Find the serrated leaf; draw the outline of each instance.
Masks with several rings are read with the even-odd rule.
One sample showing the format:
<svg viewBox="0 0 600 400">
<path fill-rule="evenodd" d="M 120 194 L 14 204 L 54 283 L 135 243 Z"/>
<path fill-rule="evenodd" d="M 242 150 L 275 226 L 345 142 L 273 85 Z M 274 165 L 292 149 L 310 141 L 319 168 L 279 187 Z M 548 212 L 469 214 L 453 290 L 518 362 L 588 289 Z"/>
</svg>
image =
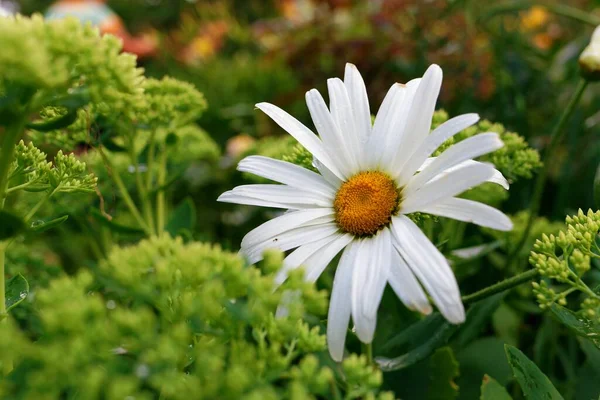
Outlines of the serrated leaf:
<svg viewBox="0 0 600 400">
<path fill-rule="evenodd" d="M 0 241 L 8 239 L 13 237 L 17 235 L 26 230 L 26 225 L 24 221 L 19 217 L 13 214 L 6 211 L 0 211 Z"/>
<path fill-rule="evenodd" d="M 45 221 L 43 220 L 39 220 L 32 222 L 30 229 L 32 232 L 39 233 L 46 231 L 55 227 L 63 223 L 68 219 L 68 214 L 63 216 L 55 219 Z"/>
<path fill-rule="evenodd" d="M 503 386 L 499 384 L 496 380 L 485 374 L 481 387 L 481 393 L 480 400 L 512 400 L 512 398 Z"/>
<path fill-rule="evenodd" d="M 165 231 L 175 238 L 181 231 L 193 231 L 196 221 L 196 211 L 195 206 L 191 198 L 188 197 L 172 212 L 170 220 L 165 227 Z"/>
<path fill-rule="evenodd" d="M 5 302 L 6 310 L 9 311 L 20 303 L 26 298 L 29 293 L 29 285 L 26 279 L 20 274 L 7 281 L 6 286 L 6 297 Z"/>
<path fill-rule="evenodd" d="M 591 321 L 577 315 L 570 310 L 555 303 L 553 303 L 550 308 L 551 311 L 558 321 L 565 325 L 578 335 L 587 339 L 600 349 L 600 325 L 595 324 Z"/>
<path fill-rule="evenodd" d="M 144 235 L 145 233 L 143 230 L 135 227 L 131 227 L 117 223 L 105 217 L 101 212 L 96 209 L 91 209 L 91 215 L 99 222 L 103 225 L 107 227 L 112 231 L 116 233 L 126 234 L 133 235 Z"/>
<path fill-rule="evenodd" d="M 520 385 L 525 397 L 529 400 L 559 400 L 564 399 L 556 389 L 546 375 L 528 358 L 517 348 L 509 345 L 505 345 L 505 350 L 508 361 L 513 371 L 513 374 Z"/>
</svg>

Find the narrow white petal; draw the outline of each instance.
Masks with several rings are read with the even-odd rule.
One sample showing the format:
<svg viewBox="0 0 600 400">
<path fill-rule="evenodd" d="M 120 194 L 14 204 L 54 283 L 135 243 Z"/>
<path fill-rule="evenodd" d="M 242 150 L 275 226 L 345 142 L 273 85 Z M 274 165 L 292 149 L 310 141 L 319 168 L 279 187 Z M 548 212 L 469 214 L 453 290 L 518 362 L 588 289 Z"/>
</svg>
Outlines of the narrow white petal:
<svg viewBox="0 0 600 400">
<path fill-rule="evenodd" d="M 426 295 L 413 273 L 395 248 L 392 250 L 392 260 L 388 275 L 388 280 L 391 287 L 407 308 L 418 311 L 424 314 L 429 314 L 432 310 Z"/>
<path fill-rule="evenodd" d="M 377 113 L 374 123 L 371 136 L 369 138 L 367 156 L 368 168 L 378 167 L 382 152 L 385 148 L 386 134 L 391 133 L 399 115 L 398 110 L 406 94 L 406 86 L 396 82 L 388 91 Z"/>
<path fill-rule="evenodd" d="M 405 216 L 393 217 L 392 226 L 396 240 L 395 245 L 403 258 L 430 295 L 443 316 L 452 323 L 464 323 L 465 315 L 464 308 L 461 300 L 459 288 L 453 273 L 446 259 L 439 251 L 410 219 Z"/>
<path fill-rule="evenodd" d="M 406 149 L 407 144 L 406 141 L 408 125 L 412 117 L 411 112 L 414 102 L 416 93 L 422 80 L 420 78 L 409 81 L 405 86 L 404 97 L 393 112 L 395 117 L 391 126 L 384 134 L 383 146 L 381 149 L 380 166 L 390 171 L 395 171 L 399 162 L 397 158 L 401 156 Z"/>
<path fill-rule="evenodd" d="M 270 249 L 277 249 L 282 251 L 286 251 L 312 242 L 317 241 L 332 235 L 338 232 L 337 224 L 332 223 L 317 225 L 312 225 L 304 227 L 299 227 L 282 233 L 276 236 L 258 244 L 241 250 L 246 256 L 251 265 L 261 260 L 265 250 Z"/>
<path fill-rule="evenodd" d="M 443 75 L 441 68 L 437 65 L 433 63 L 427 70 L 417 88 L 412 103 L 402 139 L 399 146 L 399 151 L 394 158 L 394 170 L 398 170 L 410 157 L 414 151 L 428 135 L 430 131 L 431 123 L 435 107 L 442 83 Z"/>
<path fill-rule="evenodd" d="M 353 111 L 355 124 L 359 139 L 364 143 L 371 133 L 372 126 L 371 119 L 371 115 L 367 93 L 364 81 L 357 68 L 353 64 L 347 63 L 345 69 L 344 82 L 349 96 Z"/>
<path fill-rule="evenodd" d="M 340 178 L 344 177 L 336 164 L 326 151 L 320 139 L 309 129 L 296 119 L 278 107 L 269 103 L 260 103 L 255 106 L 260 109 L 282 128 L 288 132 L 293 137 L 312 154 L 325 165 L 331 171 Z"/>
<path fill-rule="evenodd" d="M 337 254 L 351 242 L 355 238 L 349 234 L 340 235 L 338 234 L 333 241 L 328 243 L 308 258 L 305 263 L 306 267 L 306 272 L 305 279 L 310 282 L 315 282 L 320 276 L 325 269 Z"/>
<path fill-rule="evenodd" d="M 337 190 L 341 185 L 343 181 L 332 172 L 316 158 L 313 158 L 313 165 L 319 172 L 327 182 Z"/>
<path fill-rule="evenodd" d="M 391 234 L 387 228 L 380 232 L 373 238 L 363 239 L 357 253 L 355 266 L 352 281 L 352 316 L 356 329 L 357 335 L 362 342 L 367 343 L 372 342 L 376 324 L 377 312 L 387 281 L 391 258 Z"/>
<path fill-rule="evenodd" d="M 350 155 L 339 127 L 330 112 L 321 94 L 315 89 L 311 89 L 305 94 L 306 101 L 311 117 L 323 144 L 325 150 L 331 159 L 335 161 L 338 168 L 342 174 L 342 178 L 347 178 L 351 176 L 353 167 L 351 162 Z"/>
<path fill-rule="evenodd" d="M 282 268 L 278 272 L 275 278 L 276 285 L 282 284 L 287 278 L 290 271 L 294 270 L 303 265 L 305 266 L 308 264 L 307 261 L 310 257 L 316 254 L 320 254 L 323 250 L 323 248 L 344 235 L 337 233 L 331 235 L 319 240 L 300 246 L 288 255 L 284 260 Z"/>
<path fill-rule="evenodd" d="M 443 177 L 448 173 L 455 171 L 467 166 L 476 165 L 487 165 L 494 166 L 490 163 L 485 163 L 472 160 L 466 160 L 455 166 L 448 169 L 441 173 L 437 175 L 431 180 L 428 182 L 432 182 Z M 509 188 L 509 184 L 505 177 L 503 176 L 501 172 L 495 169 L 494 175 L 489 179 L 488 178 L 487 182 L 498 184 L 508 191 Z M 437 157 L 429 157 L 423 164 L 418 171 L 422 171 L 424 169 L 434 161 Z"/>
<path fill-rule="evenodd" d="M 298 210 L 303 209 L 312 208 L 314 207 L 309 205 L 291 204 L 285 204 L 279 203 L 264 199 L 259 199 L 254 197 L 250 197 L 242 194 L 237 193 L 233 190 L 222 193 L 216 201 L 244 205 L 267 207 L 274 208 L 289 209 Z"/>
<path fill-rule="evenodd" d="M 328 217 L 333 221 L 334 210 L 331 208 L 317 208 L 315 209 L 300 210 L 288 213 L 272 219 L 264 223 L 246 234 L 241 243 L 241 248 L 246 249 L 268 240 L 282 233 L 296 228 L 300 226 L 305 225 L 323 217 Z"/>
<path fill-rule="evenodd" d="M 413 177 L 409 182 L 406 188 L 406 194 L 407 196 L 412 192 L 417 190 L 438 174 L 460 163 L 480 156 L 496 150 L 505 145 L 496 133 L 482 133 L 464 140 L 452 146 L 435 159 L 429 166 Z"/>
<path fill-rule="evenodd" d="M 353 175 L 358 172 L 362 164 L 361 159 L 364 152 L 360 145 L 360 140 L 358 134 L 352 107 L 345 85 L 339 78 L 331 78 L 327 82 L 329 93 L 331 114 L 342 135 L 342 148 L 338 148 L 338 152 L 346 151 L 346 159 L 351 167 L 349 175 Z"/>
<path fill-rule="evenodd" d="M 342 255 L 336 271 L 329 305 L 327 329 L 327 341 L 330 354 L 333 359 L 338 362 L 342 361 L 344 353 L 344 349 L 346 336 L 351 313 L 351 304 L 350 297 L 354 264 L 358 243 L 355 242 L 348 245 Z"/>
<path fill-rule="evenodd" d="M 321 194 L 285 185 L 271 184 L 251 184 L 249 185 L 241 185 L 234 188 L 231 193 L 258 199 L 262 199 L 276 203 L 294 205 L 311 205 L 317 207 L 331 207 L 333 203 L 333 195 L 329 194 Z M 290 206 L 291 210 L 296 207 Z"/>
<path fill-rule="evenodd" d="M 323 177 L 316 173 L 291 163 L 262 156 L 249 156 L 240 161 L 237 168 L 239 171 L 251 173 L 274 181 L 294 187 L 315 192 L 332 197 L 335 195 L 335 189 Z"/>
<path fill-rule="evenodd" d="M 422 208 L 418 211 L 422 212 L 472 223 L 482 226 L 503 231 L 510 231 L 513 227 L 512 221 L 504 214 L 498 210 L 492 207 L 482 203 L 470 200 L 457 198 L 448 198 Z"/>
<path fill-rule="evenodd" d="M 492 178 L 495 174 L 495 170 L 492 166 L 482 163 L 478 165 L 469 165 L 448 173 L 444 173 L 443 177 L 429 182 L 416 191 L 409 192 L 406 196 L 401 205 L 401 214 L 408 214 L 434 203 L 442 199 L 455 196 Z"/>
<path fill-rule="evenodd" d="M 478 114 L 465 114 L 453 118 L 445 122 L 432 131 L 430 135 L 426 137 L 423 142 L 412 155 L 409 160 L 405 163 L 398 176 L 399 181 L 407 182 L 417 170 L 443 143 L 456 134 L 476 123 L 479 119 Z"/>
</svg>

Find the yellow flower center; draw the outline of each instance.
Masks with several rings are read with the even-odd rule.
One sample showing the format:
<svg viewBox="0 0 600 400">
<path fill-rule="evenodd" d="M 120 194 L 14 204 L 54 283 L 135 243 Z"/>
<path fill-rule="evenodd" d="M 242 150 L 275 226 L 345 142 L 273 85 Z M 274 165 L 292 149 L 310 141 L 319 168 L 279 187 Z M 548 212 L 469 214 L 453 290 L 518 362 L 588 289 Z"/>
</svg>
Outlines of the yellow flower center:
<svg viewBox="0 0 600 400">
<path fill-rule="evenodd" d="M 376 171 L 369 171 L 356 174 L 340 186 L 335 198 L 334 205 L 336 222 L 343 231 L 359 236 L 371 236 L 389 224 L 393 215 L 398 211 L 400 200 L 399 191 L 394 181 L 386 174 Z"/>
</svg>

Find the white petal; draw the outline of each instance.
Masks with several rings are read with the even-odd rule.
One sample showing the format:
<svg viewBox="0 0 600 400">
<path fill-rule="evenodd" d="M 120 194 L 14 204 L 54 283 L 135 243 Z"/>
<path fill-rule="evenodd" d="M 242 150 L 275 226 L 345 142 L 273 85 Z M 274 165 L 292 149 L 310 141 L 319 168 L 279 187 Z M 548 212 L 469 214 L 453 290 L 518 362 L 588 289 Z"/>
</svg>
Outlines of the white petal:
<svg viewBox="0 0 600 400">
<path fill-rule="evenodd" d="M 437 175 L 431 180 L 428 182 L 432 182 L 443 177 L 448 173 L 455 171 L 467 166 L 476 165 L 487 165 L 494 166 L 490 163 L 485 163 L 472 160 L 466 160 L 455 166 L 446 170 L 443 172 Z M 509 188 L 509 184 L 505 177 L 503 176 L 501 172 L 495 169 L 494 174 L 487 182 L 498 184 L 508 191 Z M 432 157 L 427 159 L 419 169 L 420 172 L 432 163 L 437 157 Z"/>
<path fill-rule="evenodd" d="M 408 266 L 396 249 L 392 249 L 392 260 L 388 275 L 388 280 L 391 287 L 407 308 L 418 311 L 424 314 L 429 314 L 432 310 L 426 295 L 421 286 Z"/>
<path fill-rule="evenodd" d="M 450 323 L 462 323 L 465 319 L 465 314 L 457 282 L 447 260 L 411 220 L 405 216 L 393 217 L 392 226 L 396 240 L 395 245 L 403 258 L 431 296 L 441 313 Z"/>
<path fill-rule="evenodd" d="M 344 83 L 346 87 L 352 107 L 356 129 L 359 139 L 365 141 L 371 133 L 372 126 L 371 119 L 371 115 L 367 93 L 364 81 L 357 68 L 353 64 L 347 63 L 345 68 Z"/>
<path fill-rule="evenodd" d="M 505 145 L 496 133 L 482 133 L 464 140 L 450 147 L 439 156 L 426 168 L 412 178 L 406 187 L 406 195 L 409 196 L 411 192 L 416 191 L 438 174 L 462 162 L 495 151 Z"/>
<path fill-rule="evenodd" d="M 311 191 L 314 191 L 323 195 L 335 196 L 335 190 L 323 177 L 316 173 L 291 163 L 262 156 L 249 156 L 240 161 L 237 168 L 239 171 L 251 173 L 289 186 Z"/>
<path fill-rule="evenodd" d="M 397 157 L 401 156 L 406 147 L 406 137 L 408 134 L 406 130 L 409 122 L 413 116 L 410 114 L 414 103 L 416 92 L 422 80 L 419 78 L 409 81 L 404 88 L 404 97 L 393 112 L 395 117 L 392 126 L 384 135 L 383 147 L 381 149 L 380 166 L 390 171 L 396 171 L 398 162 Z"/>
<path fill-rule="evenodd" d="M 251 265 L 261 260 L 265 250 L 270 249 L 277 249 L 282 251 L 286 251 L 312 242 L 317 241 L 332 235 L 338 232 L 337 224 L 333 223 L 326 223 L 328 224 L 305 226 L 286 231 L 270 239 L 251 247 L 245 248 L 241 250 L 246 256 Z"/>
<path fill-rule="evenodd" d="M 334 210 L 330 208 L 317 208 L 291 212 L 272 219 L 264 223 L 246 234 L 241 243 L 241 248 L 246 249 L 268 240 L 282 233 L 310 223 L 317 219 L 325 217 L 329 217 L 331 222 L 333 221 Z"/>
<path fill-rule="evenodd" d="M 332 116 L 321 94 L 315 89 L 311 89 L 305 94 L 306 102 L 313 122 L 321 138 L 325 150 L 331 159 L 335 161 L 338 168 L 342 174 L 341 178 L 350 178 L 353 168 L 349 152 L 346 146 L 344 137 L 343 137 L 339 127 Z"/>
<path fill-rule="evenodd" d="M 348 245 L 342 255 L 336 271 L 329 305 L 327 329 L 327 341 L 330 354 L 334 361 L 340 362 L 343 358 L 345 341 L 351 313 L 351 305 L 350 296 L 352 284 L 352 278 L 356 252 L 358 245 L 357 241 Z"/>
<path fill-rule="evenodd" d="M 352 282 L 352 316 L 356 329 L 357 335 L 362 342 L 367 343 L 372 342 L 376 324 L 377 312 L 387 281 L 391 258 L 391 234 L 387 228 L 379 232 L 374 238 L 363 239 L 357 253 Z"/>
<path fill-rule="evenodd" d="M 410 192 L 405 196 L 407 197 L 402 201 L 400 213 L 404 214 L 408 214 L 434 203 L 442 199 L 455 196 L 492 178 L 495 174 L 495 170 L 492 166 L 482 163 L 478 165 L 469 165 L 448 173 L 445 173 L 443 177 L 429 182 L 416 191 Z"/>
<path fill-rule="evenodd" d="M 219 197 L 218 201 L 222 201 L 223 196 L 228 193 L 249 198 L 264 200 L 272 203 L 281 204 L 285 208 L 291 209 L 312 207 L 331 207 L 333 203 L 333 196 L 321 194 L 285 185 L 269 184 L 252 184 L 237 186 L 232 190 L 223 194 Z"/>
<path fill-rule="evenodd" d="M 432 131 L 430 135 L 426 137 L 422 144 L 421 144 L 402 168 L 398 177 L 398 181 L 407 182 L 417 170 L 443 143 L 456 134 L 476 123 L 479 119 L 478 114 L 465 114 L 453 118 L 445 122 Z"/>
<path fill-rule="evenodd" d="M 398 171 L 403 164 L 409 159 L 412 154 L 420 145 L 430 132 L 431 123 L 436 103 L 441 87 L 443 76 L 441 68 L 438 65 L 434 64 L 428 68 L 416 90 L 404 131 L 402 139 L 399 145 L 399 151 L 394 158 L 393 170 Z"/>
<path fill-rule="evenodd" d="M 342 180 L 338 177 L 317 159 L 313 157 L 313 165 L 319 172 L 324 179 L 337 190 L 342 184 Z"/>
<path fill-rule="evenodd" d="M 315 157 L 321 161 L 331 171 L 340 178 L 344 177 L 334 161 L 325 150 L 321 141 L 313 132 L 296 119 L 278 107 L 269 103 L 260 103 L 255 106 L 260 109 L 282 128 L 288 132 L 293 137 Z"/>
<path fill-rule="evenodd" d="M 498 210 L 485 204 L 471 200 L 456 198 L 448 198 L 435 203 L 420 209 L 419 211 L 431 214 L 454 219 L 466 222 L 470 222 L 482 226 L 503 231 L 510 231 L 513 227 L 512 221 L 504 214 Z"/>
<path fill-rule="evenodd" d="M 386 136 L 389 132 L 391 133 L 394 126 L 399 115 L 398 110 L 406 94 L 406 86 L 396 82 L 388 91 L 377 113 L 374 123 L 371 135 L 367 145 L 368 167 L 372 168 L 378 166 L 382 154 L 382 150 L 385 149 Z"/>
<path fill-rule="evenodd" d="M 360 140 L 358 135 L 351 103 L 344 84 L 339 78 L 331 78 L 327 82 L 329 93 L 331 114 L 342 135 L 342 147 L 337 149 L 338 152 L 345 151 L 347 160 L 351 167 L 349 175 L 353 175 L 358 172 L 361 166 L 361 159 L 364 152 L 360 145 Z"/>
<path fill-rule="evenodd" d="M 289 272 L 303 265 L 306 266 L 307 262 L 306 262 L 312 255 L 319 254 L 323 251 L 323 248 L 327 246 L 332 242 L 345 235 L 335 233 L 320 240 L 319 240 L 300 246 L 292 252 L 284 259 L 283 266 L 278 272 L 275 278 L 276 285 L 280 285 L 287 279 Z"/>
<path fill-rule="evenodd" d="M 315 282 L 320 276 L 325 269 L 337 254 L 350 243 L 354 239 L 353 235 L 347 234 L 342 235 L 336 235 L 335 239 L 324 246 L 307 259 L 305 263 L 306 267 L 306 272 L 305 279 L 310 282 Z"/>
</svg>

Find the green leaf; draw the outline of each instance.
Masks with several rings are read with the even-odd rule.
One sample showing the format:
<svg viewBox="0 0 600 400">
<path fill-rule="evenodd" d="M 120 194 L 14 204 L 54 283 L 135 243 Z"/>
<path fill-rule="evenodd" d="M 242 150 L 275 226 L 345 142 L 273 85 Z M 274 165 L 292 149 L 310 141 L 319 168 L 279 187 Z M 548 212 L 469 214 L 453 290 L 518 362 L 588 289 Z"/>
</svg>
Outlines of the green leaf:
<svg viewBox="0 0 600 400">
<path fill-rule="evenodd" d="M 26 225 L 24 221 L 19 217 L 13 214 L 6 211 L 0 211 L 0 241 L 8 239 L 13 237 L 17 235 L 26 230 Z"/>
<path fill-rule="evenodd" d="M 570 328 L 574 333 L 591 341 L 596 347 L 600 349 L 600 326 L 582 317 L 578 316 L 573 312 L 568 309 L 557 304 L 553 303 L 550 308 L 551 311 L 558 321 Z"/>
<path fill-rule="evenodd" d="M 507 293 L 506 291 L 494 295 L 473 304 L 469 309 L 467 313 L 465 323 L 461 325 L 456 336 L 453 340 L 459 347 L 463 347 L 472 341 L 477 338 L 488 322 L 491 316 L 501 303 Z"/>
<path fill-rule="evenodd" d="M 71 109 L 64 115 L 49 121 L 34 123 L 34 122 L 27 124 L 27 128 L 42 132 L 47 132 L 59 129 L 65 128 L 71 125 L 76 121 L 78 116 L 77 109 Z"/>
<path fill-rule="evenodd" d="M 437 350 L 432 356 L 429 361 L 430 367 L 429 372 L 431 379 L 431 383 L 427 398 L 429 400 L 448 400 L 455 399 L 458 394 L 458 387 L 454 381 L 459 375 L 459 365 L 450 347 L 444 347 Z"/>
<path fill-rule="evenodd" d="M 432 354 L 436 350 L 447 342 L 450 337 L 458 328 L 457 326 L 444 321 L 434 333 L 424 337 L 428 338 L 424 343 L 404 354 L 395 358 L 377 357 L 375 360 L 382 371 L 386 372 L 398 370 L 406 368 L 418 362 L 423 360 Z"/>
<path fill-rule="evenodd" d="M 172 213 L 170 219 L 166 225 L 165 230 L 167 232 L 174 237 L 178 235 L 182 231 L 193 231 L 196 221 L 196 211 L 195 206 L 191 198 L 187 197 Z"/>
<path fill-rule="evenodd" d="M 46 231 L 55 227 L 61 224 L 67 220 L 69 216 L 65 215 L 55 219 L 45 221 L 43 220 L 38 220 L 31 223 L 31 227 L 30 229 L 32 232 L 39 233 Z"/>
<path fill-rule="evenodd" d="M 20 274 L 19 274 L 7 281 L 6 287 L 6 297 L 5 302 L 6 310 L 9 311 L 20 303 L 26 298 L 29 293 L 29 285 L 26 279 Z"/>
<path fill-rule="evenodd" d="M 144 235 L 145 233 L 142 229 L 128 226 L 117 223 L 105 217 L 99 210 L 92 208 L 90 212 L 92 216 L 99 222 L 103 225 L 107 227 L 112 231 L 116 233 L 126 234 L 133 235 Z"/>
<path fill-rule="evenodd" d="M 505 345 L 505 351 L 510 365 L 513 371 L 513 374 L 519 383 L 526 398 L 530 400 L 558 400 L 563 398 L 553 385 L 546 375 L 528 358 L 517 348 L 509 345 Z"/>
<path fill-rule="evenodd" d="M 485 374 L 481 387 L 481 393 L 480 400 L 512 400 L 512 397 L 508 393 L 505 388 L 501 385 L 495 380 L 489 376 Z"/>
</svg>

